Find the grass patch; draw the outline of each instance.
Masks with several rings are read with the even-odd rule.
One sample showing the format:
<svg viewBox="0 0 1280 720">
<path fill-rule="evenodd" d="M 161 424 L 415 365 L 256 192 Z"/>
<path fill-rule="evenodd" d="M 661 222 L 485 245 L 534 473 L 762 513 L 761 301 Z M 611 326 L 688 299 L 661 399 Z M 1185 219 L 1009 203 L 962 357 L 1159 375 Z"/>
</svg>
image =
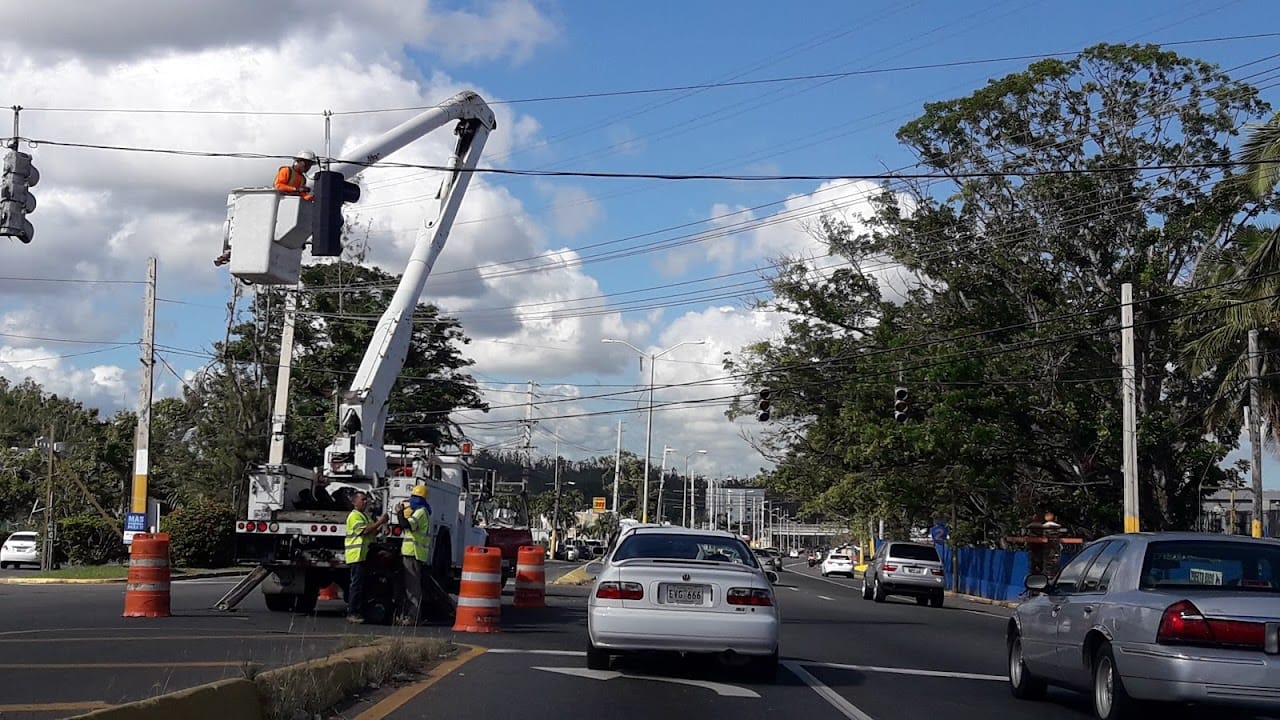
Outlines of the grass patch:
<svg viewBox="0 0 1280 720">
<path fill-rule="evenodd" d="M 129 569 L 127 564 L 119 565 L 67 566 L 54 570 L 37 572 L 31 577 L 46 579 L 82 580 L 99 579 L 127 579 Z M 235 571 L 249 571 L 245 568 L 232 567 L 216 569 L 192 568 L 173 568 L 171 574 L 175 578 L 194 573 Z"/>
<path fill-rule="evenodd" d="M 430 663 L 454 651 L 456 646 L 445 640 L 430 638 L 424 639 L 384 638 L 362 647 L 356 646 L 340 654 L 347 656 L 340 663 L 324 659 L 258 674 L 255 679 L 263 699 L 266 720 L 293 720 L 299 717 L 314 717 L 323 713 L 364 688 L 379 686 L 396 674 L 420 672 Z"/>
</svg>

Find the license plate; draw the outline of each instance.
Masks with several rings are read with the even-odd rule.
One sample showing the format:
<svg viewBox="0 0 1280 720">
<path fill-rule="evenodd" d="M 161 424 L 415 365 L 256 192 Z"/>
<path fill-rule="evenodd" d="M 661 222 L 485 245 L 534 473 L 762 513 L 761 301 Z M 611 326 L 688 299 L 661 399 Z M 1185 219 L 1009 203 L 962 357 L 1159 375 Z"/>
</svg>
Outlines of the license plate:
<svg viewBox="0 0 1280 720">
<path fill-rule="evenodd" d="M 704 601 L 704 596 L 706 587 L 701 585 L 666 585 L 666 604 L 694 605 L 702 605 Z"/>
<path fill-rule="evenodd" d="M 923 568 L 913 567 L 908 567 L 907 569 L 908 573 L 913 574 L 923 574 L 924 570 Z"/>
</svg>

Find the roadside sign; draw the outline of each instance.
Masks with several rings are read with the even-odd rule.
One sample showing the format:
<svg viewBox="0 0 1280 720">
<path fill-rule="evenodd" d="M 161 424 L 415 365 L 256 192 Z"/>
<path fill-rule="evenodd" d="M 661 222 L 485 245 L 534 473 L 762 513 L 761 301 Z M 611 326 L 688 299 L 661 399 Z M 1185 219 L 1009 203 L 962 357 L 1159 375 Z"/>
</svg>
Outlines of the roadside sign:
<svg viewBox="0 0 1280 720">
<path fill-rule="evenodd" d="M 133 538 L 136 534 L 146 532 L 147 514 L 130 512 L 126 514 L 123 538 L 124 544 L 131 545 Z"/>
<path fill-rule="evenodd" d="M 597 513 L 602 513 L 606 511 L 606 497 L 593 497 L 593 511 Z"/>
</svg>

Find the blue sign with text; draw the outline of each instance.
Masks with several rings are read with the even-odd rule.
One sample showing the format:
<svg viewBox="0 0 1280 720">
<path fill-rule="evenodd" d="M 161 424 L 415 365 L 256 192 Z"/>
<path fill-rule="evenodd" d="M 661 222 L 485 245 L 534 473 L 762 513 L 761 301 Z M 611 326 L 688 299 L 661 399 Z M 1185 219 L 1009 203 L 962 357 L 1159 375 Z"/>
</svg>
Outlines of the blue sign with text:
<svg viewBox="0 0 1280 720">
<path fill-rule="evenodd" d="M 125 531 L 130 532 L 145 532 L 147 528 L 147 517 L 145 513 L 128 513 L 126 516 L 125 527 Z"/>
</svg>

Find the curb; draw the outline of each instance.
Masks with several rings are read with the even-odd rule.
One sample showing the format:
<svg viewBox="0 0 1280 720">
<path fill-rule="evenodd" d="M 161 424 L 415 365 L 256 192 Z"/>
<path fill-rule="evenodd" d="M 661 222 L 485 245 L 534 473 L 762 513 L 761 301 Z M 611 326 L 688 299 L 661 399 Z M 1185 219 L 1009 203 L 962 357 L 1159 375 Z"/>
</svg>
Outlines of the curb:
<svg viewBox="0 0 1280 720">
<path fill-rule="evenodd" d="M 127 582 L 127 578 L 58 578 L 36 577 L 27 578 L 15 577 L 0 578 L 0 584 L 27 585 L 37 585 L 54 584 L 77 585 L 118 584 Z M 224 577 L 232 577 L 246 574 L 248 570 L 233 570 L 182 572 L 172 573 L 171 581 Z"/>
<path fill-rule="evenodd" d="M 594 577 L 587 573 L 585 565 L 581 565 L 548 584 L 555 585 L 562 585 L 583 586 L 594 581 Z"/>
<path fill-rule="evenodd" d="M 429 639 L 408 640 L 392 638 L 382 638 L 369 645 L 344 650 L 328 656 L 259 673 L 254 679 L 240 678 L 218 681 L 143 700 L 73 716 L 73 720 L 212 720 L 257 720 L 276 715 L 279 708 L 302 710 L 331 708 L 366 686 L 372 674 L 381 673 L 380 664 L 387 661 L 392 652 L 407 647 L 409 652 L 422 651 L 442 641 Z M 442 653 L 426 662 L 433 663 L 455 653 Z"/>
</svg>

